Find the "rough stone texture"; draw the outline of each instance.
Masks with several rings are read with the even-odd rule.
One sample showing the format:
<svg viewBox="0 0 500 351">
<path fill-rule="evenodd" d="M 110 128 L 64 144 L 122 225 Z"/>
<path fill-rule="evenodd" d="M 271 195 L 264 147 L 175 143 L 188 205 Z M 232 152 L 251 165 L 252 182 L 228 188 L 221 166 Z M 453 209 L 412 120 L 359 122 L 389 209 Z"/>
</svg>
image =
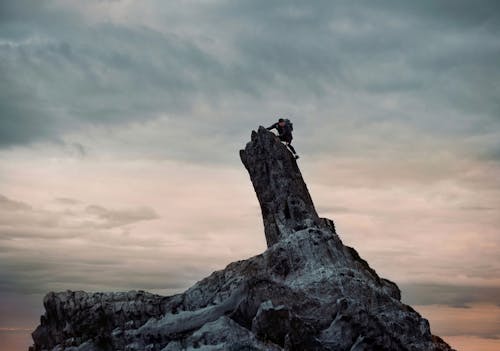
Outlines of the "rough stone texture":
<svg viewBox="0 0 500 351">
<path fill-rule="evenodd" d="M 443 340 L 431 334 L 428 322 L 409 306 L 400 302 L 400 290 L 393 282 L 379 277 L 357 253 L 354 249 L 343 245 L 335 230 L 333 221 L 318 217 L 296 162 L 283 144 L 270 132 L 261 126 L 257 132 L 252 132 L 252 139 L 240 153 L 242 160 L 249 173 L 261 206 L 268 248 L 265 252 L 245 260 L 237 261 L 201 280 L 183 293 L 166 297 L 139 291 L 117 293 L 51 292 L 44 299 L 45 313 L 38 328 L 33 333 L 34 345 L 30 348 L 35 351 L 47 350 L 58 351 L 139 350 L 171 351 L 186 350 L 395 350 L 427 351 L 452 350 Z"/>
<path fill-rule="evenodd" d="M 252 131 L 251 140 L 246 146 L 245 150 L 240 150 L 240 157 L 249 173 L 260 204 L 264 223 L 264 227 L 268 248 L 285 236 L 292 232 L 320 224 L 320 220 L 316 211 L 309 193 L 295 159 L 290 156 L 290 152 L 280 143 L 276 143 L 276 136 L 261 126 L 258 132 Z"/>
</svg>

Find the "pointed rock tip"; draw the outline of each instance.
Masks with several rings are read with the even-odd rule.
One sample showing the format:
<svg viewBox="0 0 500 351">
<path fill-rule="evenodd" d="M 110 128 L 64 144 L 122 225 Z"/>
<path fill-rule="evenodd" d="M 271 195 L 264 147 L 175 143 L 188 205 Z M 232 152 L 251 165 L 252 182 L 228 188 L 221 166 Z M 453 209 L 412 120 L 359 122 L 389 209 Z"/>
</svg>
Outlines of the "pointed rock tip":
<svg viewBox="0 0 500 351">
<path fill-rule="evenodd" d="M 257 132 L 254 130 L 252 130 L 251 135 L 251 141 L 254 141 L 257 137 Z"/>
</svg>

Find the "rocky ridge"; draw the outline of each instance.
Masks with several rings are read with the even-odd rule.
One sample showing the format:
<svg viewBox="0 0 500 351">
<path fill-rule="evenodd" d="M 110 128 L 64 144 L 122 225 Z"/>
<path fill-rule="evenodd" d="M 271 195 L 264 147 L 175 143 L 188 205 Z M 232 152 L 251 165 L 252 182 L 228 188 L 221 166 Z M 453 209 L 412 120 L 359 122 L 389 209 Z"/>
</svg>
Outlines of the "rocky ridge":
<svg viewBox="0 0 500 351">
<path fill-rule="evenodd" d="M 253 131 L 245 149 L 240 151 L 240 157 L 249 174 L 261 208 L 268 249 L 262 253 L 245 260 L 237 261 L 199 281 L 185 292 L 171 296 L 161 296 L 142 291 L 110 293 L 88 293 L 80 291 L 49 292 L 44 299 L 45 314 L 41 318 L 40 324 L 32 334 L 34 343 L 30 351 L 93 351 L 116 350 L 138 351 L 219 350 L 385 350 L 439 351 L 452 350 L 442 339 L 431 334 L 429 322 L 412 308 L 401 302 L 400 290 L 395 283 L 380 277 L 354 249 L 342 244 L 332 220 L 319 217 L 296 162 L 288 150 L 271 132 L 260 126 L 258 131 Z"/>
</svg>

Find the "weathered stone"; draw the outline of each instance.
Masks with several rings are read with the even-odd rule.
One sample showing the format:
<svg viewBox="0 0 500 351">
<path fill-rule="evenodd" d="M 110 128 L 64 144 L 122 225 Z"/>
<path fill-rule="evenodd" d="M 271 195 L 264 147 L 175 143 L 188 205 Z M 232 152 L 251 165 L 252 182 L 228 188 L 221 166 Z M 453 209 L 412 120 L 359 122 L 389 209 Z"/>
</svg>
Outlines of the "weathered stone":
<svg viewBox="0 0 500 351">
<path fill-rule="evenodd" d="M 400 301 L 400 291 L 396 284 L 380 277 L 358 254 L 354 248 L 343 245 L 336 231 L 333 221 L 318 216 L 295 160 L 283 144 L 270 132 L 261 127 L 252 133 L 251 140 L 240 153 L 242 161 L 247 169 L 261 206 L 265 232 L 268 248 L 263 253 L 247 259 L 230 263 L 225 269 L 214 272 L 181 294 L 166 297 L 139 291 L 112 293 L 91 293 L 69 291 L 47 294 L 43 302 L 46 310 L 39 326 L 32 334 L 34 340 L 33 351 L 49 350 L 75 351 L 136 350 L 173 351 L 198 349 L 207 350 L 352 350 L 382 350 L 447 351 L 452 350 L 443 340 L 431 334 L 428 321 L 411 308 Z"/>
<path fill-rule="evenodd" d="M 294 231 L 303 229 L 321 223 L 303 178 L 295 160 L 284 144 L 282 144 L 274 134 L 268 131 L 264 127 L 260 126 L 257 133 L 253 131 L 251 140 L 246 146 L 244 150 L 240 150 L 240 157 L 249 174 L 261 207 L 264 224 L 265 236 L 269 247 L 285 236 Z"/>
</svg>

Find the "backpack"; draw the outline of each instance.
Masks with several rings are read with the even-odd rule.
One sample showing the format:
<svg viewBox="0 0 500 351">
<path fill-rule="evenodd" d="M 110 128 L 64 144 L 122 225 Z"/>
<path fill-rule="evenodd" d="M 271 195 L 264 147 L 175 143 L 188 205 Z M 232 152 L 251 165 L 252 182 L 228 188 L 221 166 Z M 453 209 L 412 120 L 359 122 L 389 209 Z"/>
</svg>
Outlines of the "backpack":
<svg viewBox="0 0 500 351">
<path fill-rule="evenodd" d="M 290 131 L 293 131 L 293 123 L 288 119 L 284 119 L 284 120 L 286 124 L 290 129 Z"/>
</svg>

